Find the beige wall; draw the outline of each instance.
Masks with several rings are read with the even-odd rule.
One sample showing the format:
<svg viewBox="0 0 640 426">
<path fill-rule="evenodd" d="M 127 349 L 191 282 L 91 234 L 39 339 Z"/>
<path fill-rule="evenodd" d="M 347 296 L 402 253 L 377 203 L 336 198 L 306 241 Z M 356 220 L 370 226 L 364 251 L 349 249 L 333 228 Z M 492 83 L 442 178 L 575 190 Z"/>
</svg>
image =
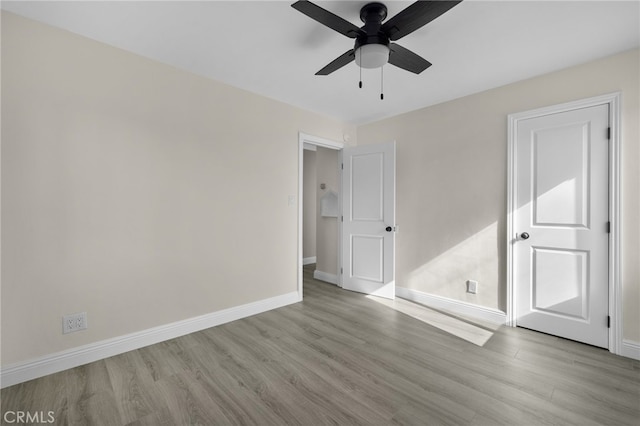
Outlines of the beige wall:
<svg viewBox="0 0 640 426">
<path fill-rule="evenodd" d="M 513 113 L 618 91 L 622 91 L 622 277 L 624 312 L 624 339 L 640 343 L 640 221 L 639 78 L 640 74 L 638 49 L 600 60 L 362 126 L 358 127 L 358 144 L 397 141 L 397 222 L 400 227 L 397 236 L 397 285 L 428 293 L 502 310 L 506 308 L 505 262 L 507 134 L 507 115 Z M 478 295 L 466 294 L 465 282 L 468 278 L 480 281 Z"/>
<path fill-rule="evenodd" d="M 339 229 L 337 217 L 324 217 L 321 213 L 321 198 L 330 191 L 334 191 L 340 198 L 340 177 L 338 165 L 339 151 L 322 147 L 318 147 L 316 156 L 317 164 L 317 183 L 316 187 L 317 201 L 317 225 L 316 229 L 317 247 L 317 257 L 316 270 L 333 275 L 338 275 L 338 248 L 339 240 L 338 235 Z M 322 183 L 326 183 L 326 187 L 323 191 L 320 187 Z"/>
<path fill-rule="evenodd" d="M 2 16 L 2 366 L 67 349 L 266 298 L 296 291 L 297 207 L 288 205 L 288 195 L 297 194 L 298 131 L 340 141 L 344 133 L 356 134 L 354 127 L 203 78 L 4 12 Z M 504 310 L 505 299 L 506 114 L 621 90 L 623 94 L 623 236 L 624 338 L 640 343 L 640 194 L 638 108 L 638 50 L 359 127 L 358 143 L 397 141 L 398 204 L 397 285 Z M 61 315 L 81 311 L 88 312 L 89 330 L 62 336 Z M 478 296 L 464 293 L 465 279 L 481 281 Z M 337 273 L 337 265 L 327 265 L 326 272 Z"/>
<path fill-rule="evenodd" d="M 288 196 L 298 194 L 298 131 L 336 140 L 356 129 L 333 120 L 172 68 L 144 58 L 4 12 L 2 23 L 2 366 L 235 306 L 297 291 L 297 207 L 288 204 Z M 62 336 L 61 315 L 87 311 L 89 330 Z"/>
<path fill-rule="evenodd" d="M 317 189 L 316 180 L 317 171 L 316 164 L 316 152 L 314 151 L 305 149 L 303 153 L 303 245 L 303 258 L 316 257 L 316 187 Z"/>
</svg>

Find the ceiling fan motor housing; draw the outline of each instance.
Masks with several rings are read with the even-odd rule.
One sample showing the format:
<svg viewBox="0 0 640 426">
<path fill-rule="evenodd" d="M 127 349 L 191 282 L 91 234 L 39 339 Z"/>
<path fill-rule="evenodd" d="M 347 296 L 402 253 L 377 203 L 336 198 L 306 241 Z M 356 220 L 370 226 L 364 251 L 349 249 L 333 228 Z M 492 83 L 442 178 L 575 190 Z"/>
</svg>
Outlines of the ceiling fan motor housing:
<svg viewBox="0 0 640 426">
<path fill-rule="evenodd" d="M 369 3 L 362 7 L 360 13 L 360 18 L 364 24 L 373 23 L 381 24 L 383 20 L 387 18 L 387 9 L 385 5 L 381 3 L 377 2 L 372 2 L 374 3 Z"/>
<path fill-rule="evenodd" d="M 377 68 L 388 61 L 389 55 L 389 46 L 390 42 L 389 37 L 380 30 L 383 21 L 387 16 L 387 9 L 385 5 L 381 3 L 370 3 L 362 7 L 360 13 L 360 17 L 365 25 L 361 28 L 362 32 L 357 36 L 354 47 L 356 64 L 363 68 Z"/>
</svg>

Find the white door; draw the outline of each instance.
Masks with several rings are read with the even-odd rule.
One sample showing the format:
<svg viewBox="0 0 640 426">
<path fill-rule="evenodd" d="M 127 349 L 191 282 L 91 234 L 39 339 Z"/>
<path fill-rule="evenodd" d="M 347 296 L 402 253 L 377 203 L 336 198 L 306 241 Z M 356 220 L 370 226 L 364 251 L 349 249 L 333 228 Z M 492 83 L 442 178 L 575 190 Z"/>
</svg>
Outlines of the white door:
<svg viewBox="0 0 640 426">
<path fill-rule="evenodd" d="M 600 105 L 518 121 L 516 132 L 516 202 L 514 256 L 517 325 L 601 347 L 608 347 L 608 142 L 609 114 L 608 105 Z"/>
<path fill-rule="evenodd" d="M 370 145 L 355 147 L 345 147 L 343 151 L 343 184 L 342 271 L 342 285 L 344 289 L 394 299 L 395 293 L 395 142 L 379 145 Z"/>
</svg>

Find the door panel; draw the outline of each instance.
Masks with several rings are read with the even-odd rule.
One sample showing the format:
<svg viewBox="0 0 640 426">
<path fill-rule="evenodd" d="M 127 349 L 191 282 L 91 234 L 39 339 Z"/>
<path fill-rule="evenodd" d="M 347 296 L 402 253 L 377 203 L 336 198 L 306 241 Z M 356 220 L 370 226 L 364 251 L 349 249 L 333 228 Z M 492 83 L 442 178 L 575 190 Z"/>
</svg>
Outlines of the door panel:
<svg viewBox="0 0 640 426">
<path fill-rule="evenodd" d="M 588 123 L 573 123 L 565 126 L 548 129 L 533 130 L 533 160 L 535 168 L 533 172 L 534 184 L 534 225 L 539 226 L 576 226 L 587 227 L 588 197 L 589 151 Z M 563 141 L 563 149 L 558 149 L 558 139 Z"/>
<path fill-rule="evenodd" d="M 395 143 L 378 145 L 369 145 L 345 148 L 343 152 L 343 262 L 342 285 L 345 289 L 394 299 L 395 295 L 394 271 L 395 253 Z"/>
<path fill-rule="evenodd" d="M 533 248 L 533 256 L 532 265 L 533 283 L 532 287 L 533 295 L 532 308 L 536 310 L 551 313 L 569 318 L 588 319 L 588 300 L 589 292 L 587 274 L 589 253 L 585 251 Z"/>
<path fill-rule="evenodd" d="M 383 153 L 375 152 L 370 154 L 354 155 L 351 158 L 351 169 L 350 173 L 352 182 L 351 219 L 358 221 L 382 221 L 384 216 L 383 205 L 383 165 L 384 158 Z"/>
<path fill-rule="evenodd" d="M 367 236 L 353 235 L 351 238 L 352 255 L 351 260 L 352 260 L 351 269 L 353 278 L 358 279 L 367 280 L 378 283 L 383 283 L 384 249 L 383 251 L 384 239 L 382 236 Z"/>
<path fill-rule="evenodd" d="M 608 104 L 521 120 L 518 125 L 516 145 L 517 189 L 516 236 L 514 254 L 517 325 L 603 347 L 608 347 L 608 232 Z"/>
</svg>

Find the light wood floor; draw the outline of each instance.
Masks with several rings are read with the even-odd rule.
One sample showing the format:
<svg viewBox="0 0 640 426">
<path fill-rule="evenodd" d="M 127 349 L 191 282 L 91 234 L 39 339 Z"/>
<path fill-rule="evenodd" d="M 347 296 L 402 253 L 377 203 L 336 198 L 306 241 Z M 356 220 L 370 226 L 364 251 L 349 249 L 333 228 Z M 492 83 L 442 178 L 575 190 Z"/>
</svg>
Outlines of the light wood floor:
<svg viewBox="0 0 640 426">
<path fill-rule="evenodd" d="M 498 328 L 483 346 L 478 346 L 364 296 L 313 280 L 309 267 L 305 271 L 304 302 L 96 362 L 1 390 L 2 411 L 55 411 L 56 424 L 145 425 L 222 425 L 229 424 L 274 425 L 292 424 L 313 425 L 330 424 L 483 425 L 640 425 L 640 362 L 612 355 L 607 351 L 523 329 Z"/>
</svg>

